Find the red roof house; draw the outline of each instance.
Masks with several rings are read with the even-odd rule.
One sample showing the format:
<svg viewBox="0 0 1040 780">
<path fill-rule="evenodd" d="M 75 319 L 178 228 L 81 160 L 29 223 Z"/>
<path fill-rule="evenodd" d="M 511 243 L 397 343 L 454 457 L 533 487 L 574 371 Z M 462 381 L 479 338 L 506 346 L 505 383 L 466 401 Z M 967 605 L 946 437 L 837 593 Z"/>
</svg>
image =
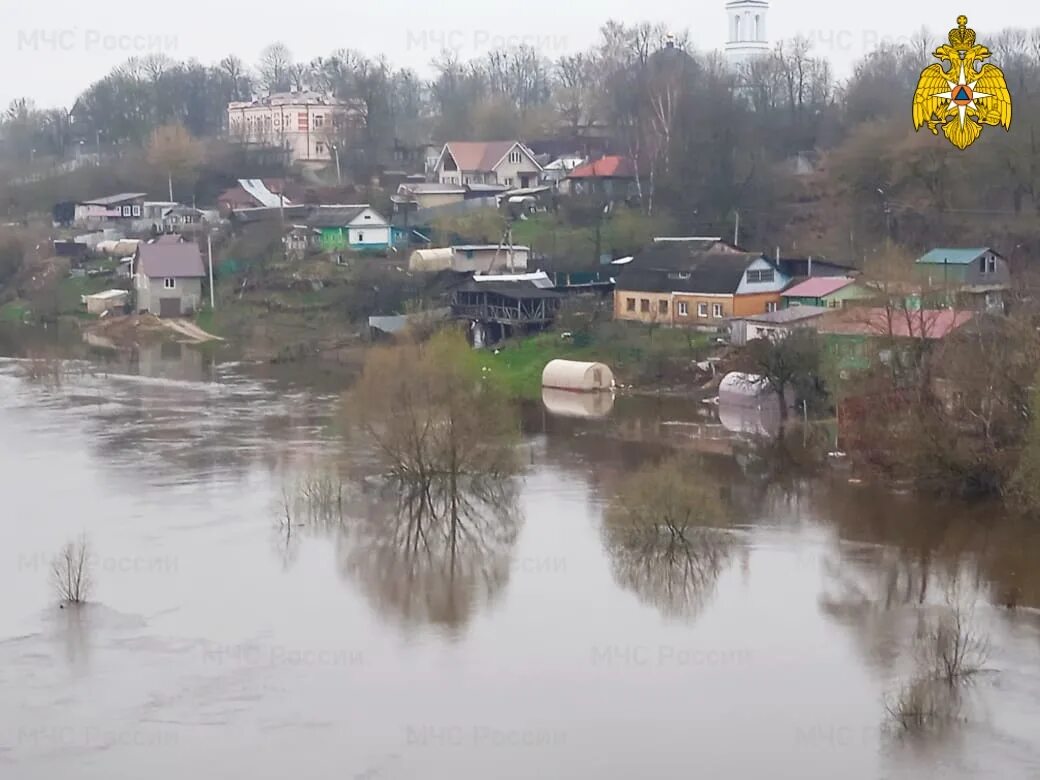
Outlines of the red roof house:
<svg viewBox="0 0 1040 780">
<path fill-rule="evenodd" d="M 627 197 L 635 193 L 636 167 L 630 158 L 614 155 L 609 155 L 586 163 L 572 170 L 563 183 L 561 189 L 572 194 L 600 194 L 610 197 Z"/>
<path fill-rule="evenodd" d="M 624 179 L 634 179 L 636 175 L 634 163 L 628 157 L 609 155 L 584 164 L 572 170 L 568 177 L 572 179 L 601 179 L 605 178 Z"/>
</svg>

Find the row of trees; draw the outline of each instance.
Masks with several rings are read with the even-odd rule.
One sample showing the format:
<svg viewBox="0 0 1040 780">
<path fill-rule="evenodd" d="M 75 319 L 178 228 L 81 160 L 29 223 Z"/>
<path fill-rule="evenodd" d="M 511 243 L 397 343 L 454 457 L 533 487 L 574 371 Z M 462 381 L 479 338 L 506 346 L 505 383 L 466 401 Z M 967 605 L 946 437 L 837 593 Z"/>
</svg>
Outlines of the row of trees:
<svg viewBox="0 0 1040 780">
<path fill-rule="evenodd" d="M 910 129 L 909 101 L 922 68 L 932 62 L 931 51 L 943 36 L 921 32 L 908 44 L 884 45 L 864 58 L 847 81 L 837 82 L 827 61 L 815 56 L 806 40 L 785 41 L 737 74 L 715 53 L 694 52 L 685 36 L 672 38 L 661 25 L 607 22 L 595 46 L 551 60 L 530 46 L 498 51 L 466 61 L 447 51 L 434 61 L 431 78 L 346 49 L 306 62 L 297 61 L 283 44 L 270 45 L 252 68 L 232 55 L 213 65 L 176 61 L 159 54 L 128 61 L 82 93 L 70 111 L 40 109 L 28 99 L 13 102 L 0 123 L 6 156 L 23 163 L 44 155 L 62 156 L 82 143 L 87 149 L 145 145 L 158 127 L 175 123 L 201 139 L 222 133 L 228 102 L 288 89 L 311 89 L 353 101 L 366 116 L 348 163 L 359 178 L 396 164 L 393 147 L 456 139 L 522 138 L 529 141 L 555 139 L 576 148 L 598 146 L 631 156 L 637 165 L 644 210 L 666 210 L 686 228 L 728 234 L 739 211 L 746 244 L 782 242 L 833 255 L 861 256 L 886 236 L 914 244 L 958 221 L 987 224 L 1040 208 L 1040 147 L 1031 126 L 1040 115 L 1040 34 L 1015 29 L 982 38 L 1006 73 L 1016 106 L 1012 133 L 990 129 L 968 155 Z M 796 153 L 825 151 L 824 163 L 809 189 L 785 165 Z"/>
</svg>

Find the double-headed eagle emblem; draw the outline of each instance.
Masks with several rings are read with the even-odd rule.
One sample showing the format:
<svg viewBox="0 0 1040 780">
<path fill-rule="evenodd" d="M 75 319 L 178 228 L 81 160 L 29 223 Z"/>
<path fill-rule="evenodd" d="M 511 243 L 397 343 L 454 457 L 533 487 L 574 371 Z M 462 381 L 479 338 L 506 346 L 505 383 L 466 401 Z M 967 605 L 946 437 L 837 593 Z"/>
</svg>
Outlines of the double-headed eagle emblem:
<svg viewBox="0 0 1040 780">
<path fill-rule="evenodd" d="M 952 144 L 963 150 L 978 140 L 984 125 L 1002 126 L 1009 131 L 1012 117 L 1011 97 L 1003 72 L 993 64 L 981 64 L 992 55 L 987 48 L 977 44 L 975 31 L 967 27 L 967 17 L 962 15 L 957 18 L 958 27 L 949 32 L 949 43 L 942 45 L 932 53 L 940 62 L 923 69 L 913 100 L 913 120 L 915 131 L 926 125 L 937 136 L 940 129 Z M 942 67 L 948 61 L 949 69 Z"/>
</svg>

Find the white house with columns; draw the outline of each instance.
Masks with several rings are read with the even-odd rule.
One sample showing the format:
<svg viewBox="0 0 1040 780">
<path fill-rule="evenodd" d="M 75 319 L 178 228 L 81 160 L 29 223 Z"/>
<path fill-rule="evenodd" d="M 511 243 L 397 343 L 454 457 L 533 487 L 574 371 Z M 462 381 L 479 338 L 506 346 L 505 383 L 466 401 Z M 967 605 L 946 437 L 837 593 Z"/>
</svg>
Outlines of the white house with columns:
<svg viewBox="0 0 1040 780">
<path fill-rule="evenodd" d="M 728 30 L 725 54 L 728 62 L 735 66 L 739 66 L 756 57 L 768 53 L 770 49 L 767 30 L 767 19 L 769 7 L 768 0 L 728 0 L 726 7 L 728 22 Z"/>
</svg>

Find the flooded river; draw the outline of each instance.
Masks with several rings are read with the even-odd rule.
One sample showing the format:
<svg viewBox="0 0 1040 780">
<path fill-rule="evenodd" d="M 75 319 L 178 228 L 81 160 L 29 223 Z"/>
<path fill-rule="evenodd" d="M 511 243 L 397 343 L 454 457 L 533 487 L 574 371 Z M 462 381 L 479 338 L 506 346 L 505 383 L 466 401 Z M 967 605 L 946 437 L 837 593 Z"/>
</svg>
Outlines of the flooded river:
<svg viewBox="0 0 1040 780">
<path fill-rule="evenodd" d="M 555 397 L 523 409 L 522 474 L 480 508 L 486 520 L 459 547 L 416 550 L 366 479 L 301 513 L 299 493 L 371 470 L 370 457 L 341 421 L 338 393 L 304 374 L 263 378 L 247 365 L 221 365 L 188 350 L 167 347 L 119 368 L 82 360 L 63 370 L 60 383 L 30 381 L 27 361 L 0 358 L 0 777 L 21 780 L 65 778 L 386 778 L 799 778 L 1040 778 L 1040 532 L 985 506 L 939 504 L 864 483 L 843 469 L 800 462 L 797 445 L 757 445 L 744 428 L 694 404 L 628 400 L 587 405 Z M 972 602 L 974 619 L 991 646 L 985 672 L 974 679 L 960 723 L 924 738 L 900 736 L 887 727 L 886 700 L 909 672 L 914 631 L 953 589 Z M 717 486 L 733 515 L 709 556 L 648 552 L 611 533 L 606 522 L 618 484 L 630 473 L 673 449 L 684 450 L 697 465 L 695 478 Z M 89 540 L 94 584 L 89 605 L 60 610 L 50 579 L 51 560 L 64 544 L 83 535 Z"/>
</svg>

